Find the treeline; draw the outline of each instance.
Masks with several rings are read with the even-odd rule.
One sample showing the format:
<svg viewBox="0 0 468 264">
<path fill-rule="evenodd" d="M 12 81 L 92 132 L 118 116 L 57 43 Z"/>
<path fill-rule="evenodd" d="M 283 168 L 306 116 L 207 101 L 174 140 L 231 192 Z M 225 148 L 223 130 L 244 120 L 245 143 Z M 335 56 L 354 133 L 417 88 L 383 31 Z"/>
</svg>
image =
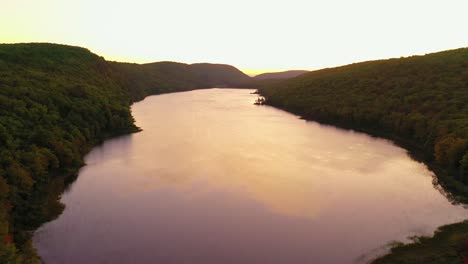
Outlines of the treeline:
<svg viewBox="0 0 468 264">
<path fill-rule="evenodd" d="M 146 95 L 217 86 L 241 85 L 250 79 L 234 67 L 226 65 L 198 64 L 191 65 L 169 62 L 146 64 L 134 64 L 109 62 L 83 48 L 51 44 L 2 44 L 0 48 L 0 263 L 38 263 L 39 260 L 31 244 L 32 232 L 43 223 L 51 220 L 62 212 L 63 206 L 59 201 L 59 197 L 68 183 L 74 180 L 79 167 L 83 165 L 83 157 L 92 147 L 108 137 L 137 131 L 129 107 L 132 102 L 143 99 Z"/>
<path fill-rule="evenodd" d="M 262 88 L 260 92 L 266 99 L 266 103 L 296 113 L 308 119 L 363 131 L 393 139 L 424 155 L 425 160 L 441 171 L 438 175 L 441 183 L 461 196 L 464 201 L 468 199 L 468 48 L 454 50 L 413 57 L 357 63 L 341 67 L 319 70 Z"/>
<path fill-rule="evenodd" d="M 293 78 L 298 76 L 309 72 L 310 71 L 302 70 L 288 70 L 290 71 L 274 72 L 264 73 L 254 76 L 253 79 L 257 81 L 264 80 L 269 80 L 288 79 Z"/>
</svg>

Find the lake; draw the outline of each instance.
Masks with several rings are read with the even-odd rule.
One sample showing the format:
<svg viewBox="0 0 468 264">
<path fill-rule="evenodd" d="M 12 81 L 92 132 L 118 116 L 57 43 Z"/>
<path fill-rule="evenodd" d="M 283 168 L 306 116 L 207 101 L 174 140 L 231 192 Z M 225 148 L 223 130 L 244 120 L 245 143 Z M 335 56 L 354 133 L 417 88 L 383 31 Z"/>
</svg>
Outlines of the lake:
<svg viewBox="0 0 468 264">
<path fill-rule="evenodd" d="M 85 158 L 87 165 L 80 170 L 78 179 L 60 199 L 67 207 L 59 218 L 41 227 L 34 236 L 34 244 L 45 263 L 188 263 L 192 264 L 253 263 L 363 263 L 386 251 L 390 242 L 396 240 L 408 242 L 408 236 L 431 235 L 438 226 L 468 219 L 468 210 L 459 205 L 453 205 L 433 183 L 434 174 L 423 164 L 412 159 L 405 150 L 386 140 L 372 137 L 365 134 L 301 120 L 296 116 L 268 106 L 254 106 L 256 95 L 250 94 L 253 90 L 231 89 L 206 89 L 187 92 L 152 96 L 132 106 L 133 115 L 142 132 L 109 140 L 92 150 Z"/>
</svg>

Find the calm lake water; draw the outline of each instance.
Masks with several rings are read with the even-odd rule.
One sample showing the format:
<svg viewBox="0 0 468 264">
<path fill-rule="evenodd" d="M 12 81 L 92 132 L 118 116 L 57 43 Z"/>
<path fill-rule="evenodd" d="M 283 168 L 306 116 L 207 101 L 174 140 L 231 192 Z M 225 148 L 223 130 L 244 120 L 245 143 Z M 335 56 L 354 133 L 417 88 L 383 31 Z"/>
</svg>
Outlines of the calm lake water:
<svg viewBox="0 0 468 264">
<path fill-rule="evenodd" d="M 358 263 L 365 262 L 386 250 L 389 242 L 417 235 L 430 235 L 438 226 L 468 219 L 468 210 L 452 204 L 432 185 L 433 173 L 423 164 L 412 160 L 405 150 L 386 140 L 374 138 L 364 134 L 304 121 L 293 115 L 271 107 L 253 105 L 256 95 L 249 94 L 254 90 L 208 89 L 148 97 L 132 106 L 132 112 L 142 132 L 110 140 L 93 150 L 86 158 L 87 165 L 81 169 L 78 179 L 62 197 L 67 209 L 58 219 L 43 226 L 35 234 L 34 243 L 45 263 L 162 263 L 166 264 L 281 263 Z"/>
</svg>

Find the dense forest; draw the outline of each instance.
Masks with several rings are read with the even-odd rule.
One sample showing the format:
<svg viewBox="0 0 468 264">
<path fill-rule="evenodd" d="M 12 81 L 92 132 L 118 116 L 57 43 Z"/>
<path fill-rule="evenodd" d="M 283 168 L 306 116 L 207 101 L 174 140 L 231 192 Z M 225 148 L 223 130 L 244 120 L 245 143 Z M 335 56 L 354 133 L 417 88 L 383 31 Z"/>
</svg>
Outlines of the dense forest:
<svg viewBox="0 0 468 264">
<path fill-rule="evenodd" d="M 357 63 L 345 66 L 320 70 L 301 75 L 295 78 L 275 83 L 258 90 L 265 99 L 265 103 L 297 114 L 307 119 L 362 131 L 375 135 L 389 138 L 406 147 L 428 164 L 437 172 L 438 180 L 450 193 L 455 201 L 468 202 L 468 47 L 421 56 Z M 464 241 L 468 244 L 468 233 L 465 228 L 458 233 L 458 241 Z M 435 250 L 425 260 L 433 260 Z M 453 228 L 445 227 L 444 234 Z M 420 260 L 425 258 L 420 254 Z M 466 226 L 468 222 L 460 225 Z"/>
<path fill-rule="evenodd" d="M 74 180 L 78 168 L 83 165 L 83 156 L 95 145 L 109 137 L 138 131 L 130 112 L 130 104 L 148 95 L 207 87 L 244 85 L 250 78 L 232 66 L 211 64 L 196 64 L 190 65 L 171 62 L 165 62 L 146 64 L 136 64 L 109 62 L 83 48 L 51 44 L 1 44 L 0 49 L 0 263 L 38 263 L 39 259 L 31 244 L 32 232 L 43 223 L 56 217 L 62 212 L 64 207 L 59 201 L 59 196 L 70 182 Z"/>
</svg>

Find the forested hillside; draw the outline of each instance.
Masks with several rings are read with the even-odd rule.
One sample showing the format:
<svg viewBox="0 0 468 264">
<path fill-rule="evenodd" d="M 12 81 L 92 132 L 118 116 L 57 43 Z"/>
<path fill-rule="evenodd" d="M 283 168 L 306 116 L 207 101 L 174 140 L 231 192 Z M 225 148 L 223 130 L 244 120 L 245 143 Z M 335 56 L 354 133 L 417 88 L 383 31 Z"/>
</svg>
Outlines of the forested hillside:
<svg viewBox="0 0 468 264">
<path fill-rule="evenodd" d="M 372 134 L 389 138 L 409 148 L 413 153 L 422 154 L 424 160 L 436 171 L 440 183 L 455 196 L 456 200 L 468 202 L 468 48 L 454 50 L 406 58 L 372 61 L 316 71 L 262 88 L 258 91 L 265 97 L 267 104 L 288 110 L 307 119 L 367 132 Z M 448 235 L 440 236 L 430 241 L 431 245 L 441 245 L 445 243 L 452 243 L 450 247 L 452 251 L 424 245 L 427 254 L 414 254 L 414 246 L 408 247 L 412 255 L 422 262 L 403 262 L 406 263 L 424 263 L 428 260 L 436 261 L 438 255 L 440 260 L 445 259 L 445 255 L 456 254 L 468 246 L 468 235 L 465 222 L 462 229 L 457 226 L 459 232 L 452 231 L 455 227 L 449 226 L 444 229 L 444 234 L 449 231 L 457 235 L 457 239 Z M 454 240 L 465 243 L 452 245 Z M 388 259 L 388 263 L 393 263 L 393 256 Z M 408 256 L 399 256 L 400 261 Z M 397 250 L 394 252 L 408 252 L 405 250 Z M 441 237 L 450 239 L 439 241 Z"/>
<path fill-rule="evenodd" d="M 108 137 L 137 131 L 129 107 L 132 102 L 143 98 L 147 95 L 223 85 L 233 85 L 244 82 L 250 78 L 232 66 L 205 64 L 189 65 L 170 62 L 153 63 L 145 65 L 109 62 L 83 48 L 51 44 L 2 44 L 0 48 L 0 263 L 37 263 L 38 259 L 31 245 L 31 233 L 41 224 L 54 218 L 62 212 L 64 206 L 57 201 L 67 183 L 73 180 L 79 167 L 83 165 L 83 156 L 92 147 Z"/>
<path fill-rule="evenodd" d="M 253 77 L 254 80 L 260 80 L 279 79 L 286 79 L 293 78 L 298 76 L 309 72 L 310 71 L 300 70 L 292 70 L 288 71 L 278 72 L 264 73 L 260 74 Z"/>
<path fill-rule="evenodd" d="M 310 119 L 339 125 L 355 129 L 368 131 L 412 144 L 414 148 L 424 151 L 426 157 L 450 172 L 451 177 L 468 185 L 468 49 L 466 48 L 421 56 L 359 63 L 346 66 L 316 71 L 261 89 L 261 93 L 266 99 L 267 104 L 286 109 Z"/>
<path fill-rule="evenodd" d="M 160 62 L 145 64 L 137 64 L 113 62 L 109 64 L 116 73 L 116 77 L 123 85 L 125 91 L 131 96 L 133 100 L 139 100 L 150 94 L 156 94 L 197 89 L 211 87 L 247 87 L 250 81 L 249 77 L 234 67 L 229 65 L 201 63 L 199 64 L 187 64 L 172 62 Z"/>
</svg>

